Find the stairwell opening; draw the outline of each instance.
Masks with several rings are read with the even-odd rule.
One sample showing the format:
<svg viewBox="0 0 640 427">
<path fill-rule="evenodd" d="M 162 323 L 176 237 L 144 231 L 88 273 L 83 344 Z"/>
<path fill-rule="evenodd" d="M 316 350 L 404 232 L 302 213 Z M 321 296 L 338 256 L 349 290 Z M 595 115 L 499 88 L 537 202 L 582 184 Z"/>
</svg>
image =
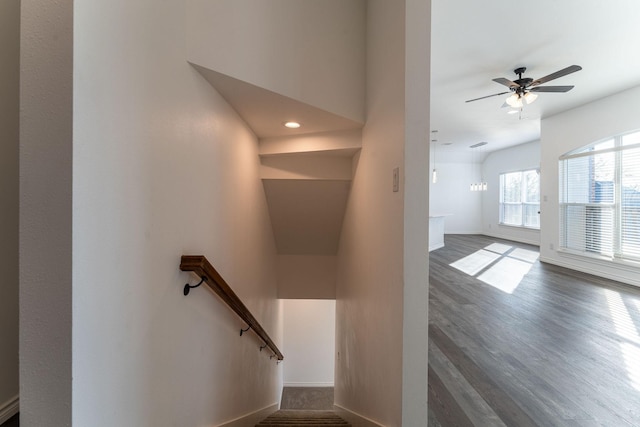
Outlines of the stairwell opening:
<svg viewBox="0 0 640 427">
<path fill-rule="evenodd" d="M 286 356 L 286 362 L 283 366 L 283 391 L 281 401 L 281 409 L 304 410 L 333 410 L 333 393 L 335 369 L 335 323 L 336 301 L 329 299 L 283 299 L 283 352 Z"/>
</svg>

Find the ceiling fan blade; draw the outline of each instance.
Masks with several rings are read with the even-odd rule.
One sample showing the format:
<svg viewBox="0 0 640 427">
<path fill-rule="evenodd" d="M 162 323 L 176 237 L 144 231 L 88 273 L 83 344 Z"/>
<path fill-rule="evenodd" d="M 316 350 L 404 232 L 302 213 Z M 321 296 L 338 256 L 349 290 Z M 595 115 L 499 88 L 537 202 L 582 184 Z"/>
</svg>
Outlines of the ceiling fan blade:
<svg viewBox="0 0 640 427">
<path fill-rule="evenodd" d="M 573 65 L 553 73 L 541 78 L 537 79 L 530 83 L 529 87 L 532 86 L 536 86 L 558 78 L 575 72 L 579 71 L 583 68 L 577 65 Z"/>
<path fill-rule="evenodd" d="M 465 101 L 467 103 L 492 97 L 507 94 L 512 92 L 508 91 L 507 92 L 503 92 L 495 94 L 485 96 L 469 100 Z"/>
<path fill-rule="evenodd" d="M 529 89 L 530 92 L 567 92 L 574 88 L 574 86 L 537 86 L 539 87 L 534 87 Z"/>
<path fill-rule="evenodd" d="M 519 86 L 518 84 L 506 78 L 493 78 L 495 79 L 491 79 L 495 82 L 511 88 L 517 89 Z"/>
</svg>

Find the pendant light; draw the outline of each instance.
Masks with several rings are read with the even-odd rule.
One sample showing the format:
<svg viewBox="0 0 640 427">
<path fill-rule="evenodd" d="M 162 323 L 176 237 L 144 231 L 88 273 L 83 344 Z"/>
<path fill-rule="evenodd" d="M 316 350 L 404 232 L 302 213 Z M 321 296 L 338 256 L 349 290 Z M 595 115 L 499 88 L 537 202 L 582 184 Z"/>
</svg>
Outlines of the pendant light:
<svg viewBox="0 0 640 427">
<path fill-rule="evenodd" d="M 437 179 L 436 160 L 436 153 L 437 139 L 431 139 L 431 142 L 433 146 L 433 162 L 432 179 L 432 183 L 435 184 L 437 183 Z M 436 136 L 438 131 L 433 129 L 432 134 L 434 136 Z"/>
<path fill-rule="evenodd" d="M 434 155 L 434 162 L 433 160 L 434 166 L 432 172 L 432 181 L 434 184 L 437 183 L 437 179 L 436 160 L 436 144 L 435 142 L 438 140 L 432 140 L 432 142 L 434 142 L 434 147 L 433 151 Z"/>
<path fill-rule="evenodd" d="M 470 191 L 487 191 L 488 187 L 488 183 L 484 181 L 481 175 L 481 181 L 470 184 Z M 472 162 L 475 164 L 476 154 L 476 152 L 478 148 L 488 144 L 487 142 L 480 142 L 469 147 L 472 148 L 473 158 Z"/>
</svg>

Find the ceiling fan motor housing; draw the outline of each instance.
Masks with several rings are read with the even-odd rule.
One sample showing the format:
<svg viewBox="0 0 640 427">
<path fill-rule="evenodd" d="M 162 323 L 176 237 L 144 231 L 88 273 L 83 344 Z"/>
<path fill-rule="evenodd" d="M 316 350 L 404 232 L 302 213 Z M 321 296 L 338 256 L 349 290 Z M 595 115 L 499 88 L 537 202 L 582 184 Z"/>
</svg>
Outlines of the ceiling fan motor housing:
<svg viewBox="0 0 640 427">
<path fill-rule="evenodd" d="M 526 67 L 519 67 L 514 70 L 514 73 L 518 75 L 518 79 L 514 80 L 518 87 L 511 87 L 512 91 L 519 94 L 523 94 L 525 92 L 525 88 L 530 85 L 533 81 L 533 79 L 527 77 L 523 78 L 522 75 L 526 70 Z"/>
</svg>

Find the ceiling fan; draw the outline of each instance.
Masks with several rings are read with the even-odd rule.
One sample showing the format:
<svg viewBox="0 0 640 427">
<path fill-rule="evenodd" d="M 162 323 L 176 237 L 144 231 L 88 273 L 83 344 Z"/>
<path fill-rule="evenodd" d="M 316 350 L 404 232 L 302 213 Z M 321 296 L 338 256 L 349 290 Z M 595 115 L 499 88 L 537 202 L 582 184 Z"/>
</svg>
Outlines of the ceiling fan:
<svg viewBox="0 0 640 427">
<path fill-rule="evenodd" d="M 506 78 L 497 78 L 491 79 L 495 82 L 503 85 L 509 87 L 509 91 L 499 93 L 465 101 L 467 103 L 487 98 L 512 93 L 506 100 L 506 103 L 513 108 L 522 108 L 524 104 L 530 104 L 539 96 L 534 92 L 567 92 L 575 86 L 538 86 L 547 82 L 581 70 L 583 68 L 577 65 L 573 65 L 536 80 L 526 77 L 522 78 L 522 74 L 526 71 L 526 67 L 515 68 L 514 72 L 519 78 L 513 81 Z"/>
</svg>

